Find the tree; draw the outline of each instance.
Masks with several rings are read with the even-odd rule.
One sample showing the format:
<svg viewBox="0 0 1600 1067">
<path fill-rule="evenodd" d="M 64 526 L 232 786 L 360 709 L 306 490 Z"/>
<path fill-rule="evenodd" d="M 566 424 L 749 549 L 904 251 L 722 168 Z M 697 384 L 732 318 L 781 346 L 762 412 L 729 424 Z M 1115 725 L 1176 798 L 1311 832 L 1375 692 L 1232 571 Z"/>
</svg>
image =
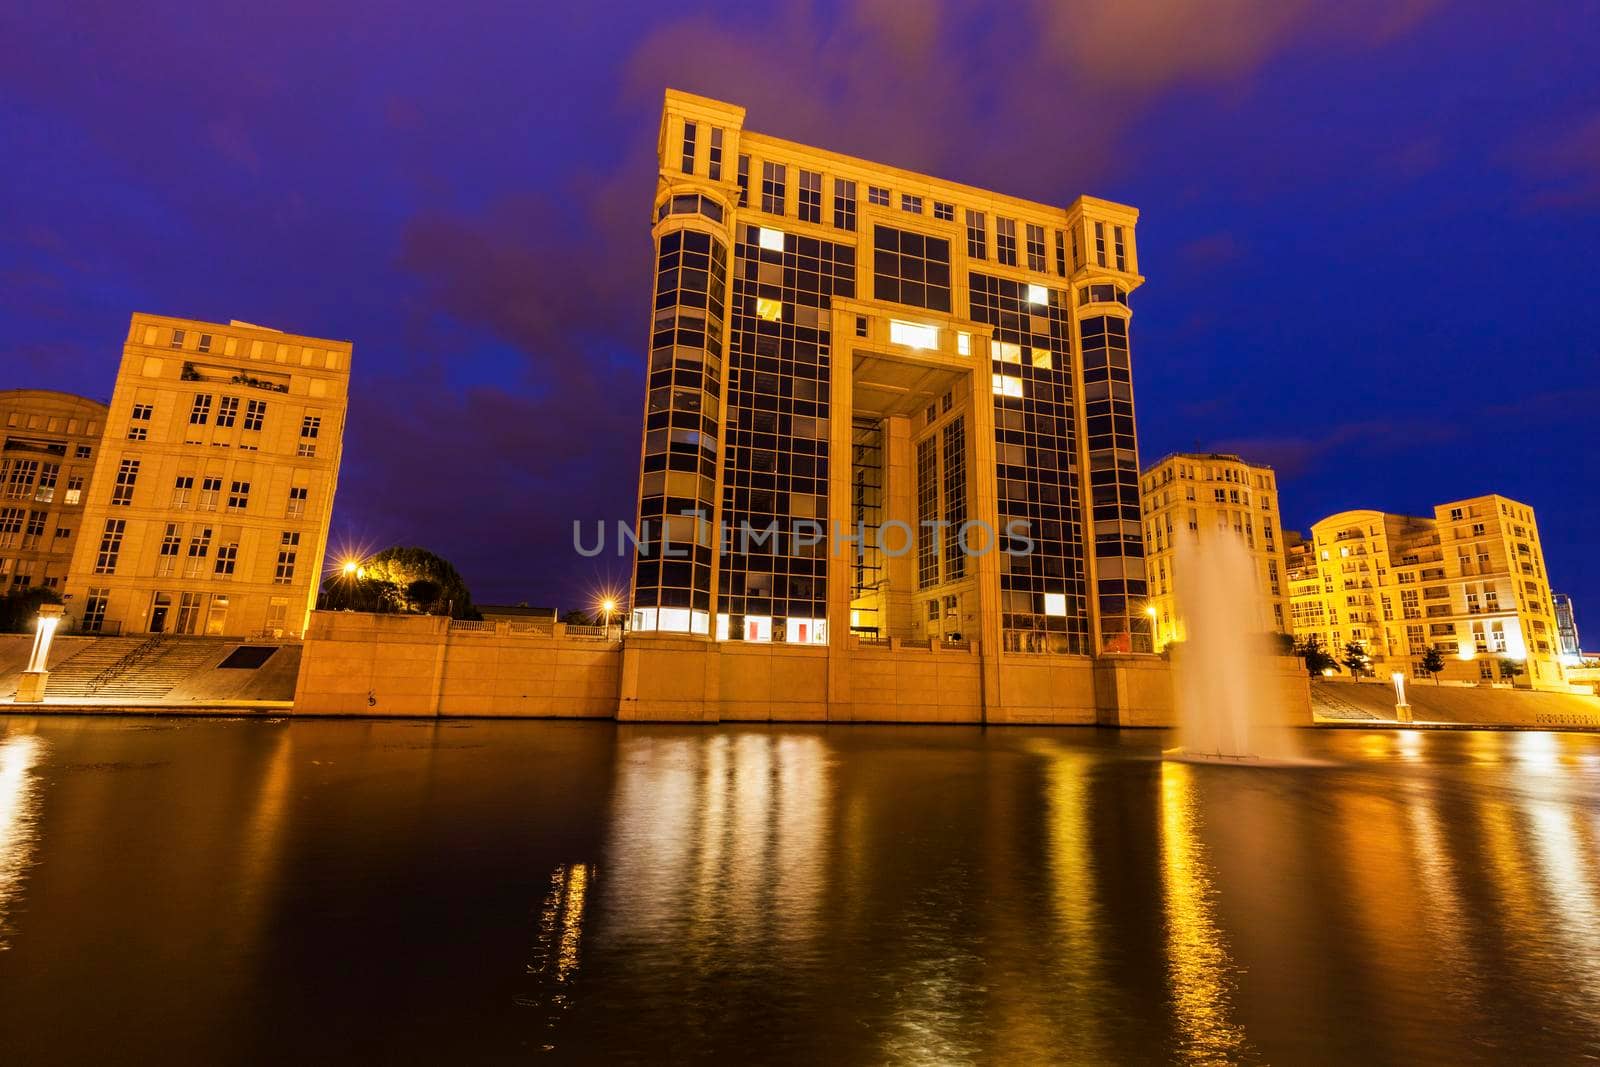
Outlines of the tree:
<svg viewBox="0 0 1600 1067">
<path fill-rule="evenodd" d="M 44 587 L 32 587 L 18 590 L 0 598 L 0 633 L 17 633 L 32 632 L 39 609 L 42 604 L 62 604 L 62 598 L 55 590 Z"/>
<path fill-rule="evenodd" d="M 598 624 L 592 615 L 580 610 L 570 610 L 564 613 L 561 620 L 563 624 L 570 626 L 589 626 Z"/>
<path fill-rule="evenodd" d="M 405 591 L 407 600 L 412 610 L 431 614 L 438 607 L 443 591 L 442 583 L 429 578 L 419 578 L 407 584 Z"/>
<path fill-rule="evenodd" d="M 1353 641 L 1346 644 L 1341 664 L 1350 671 L 1352 677 L 1357 677 L 1370 672 L 1370 657 L 1362 645 L 1358 642 Z"/>
<path fill-rule="evenodd" d="M 1306 638 L 1295 650 L 1304 662 L 1308 673 L 1313 676 L 1320 676 L 1326 671 L 1337 666 L 1336 662 L 1321 646 L 1320 639 L 1313 635 Z"/>
<path fill-rule="evenodd" d="M 457 570 L 447 560 L 424 548 L 412 546 L 394 546 L 378 553 L 353 570 L 338 569 L 323 580 L 323 603 L 328 609 L 389 613 L 438 613 L 461 619 L 482 618 L 473 605 L 470 592 Z"/>
<path fill-rule="evenodd" d="M 1438 676 L 1445 668 L 1445 662 L 1442 654 L 1436 646 L 1429 646 L 1422 655 L 1418 664 L 1422 669 L 1432 676 L 1437 686 Z"/>
<path fill-rule="evenodd" d="M 1503 679 L 1514 682 L 1517 677 L 1525 673 L 1526 669 L 1522 662 L 1508 658 L 1501 658 L 1498 662 L 1500 675 Z"/>
</svg>

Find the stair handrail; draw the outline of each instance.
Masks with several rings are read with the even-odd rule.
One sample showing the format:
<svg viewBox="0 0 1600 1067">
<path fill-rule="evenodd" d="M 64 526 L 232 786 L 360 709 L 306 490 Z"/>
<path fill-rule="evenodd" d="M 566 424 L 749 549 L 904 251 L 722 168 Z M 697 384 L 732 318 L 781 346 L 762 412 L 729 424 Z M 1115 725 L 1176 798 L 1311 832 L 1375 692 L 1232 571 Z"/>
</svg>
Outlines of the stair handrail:
<svg viewBox="0 0 1600 1067">
<path fill-rule="evenodd" d="M 117 676 L 130 669 L 159 648 L 165 640 L 165 634 L 155 634 L 127 653 L 117 661 L 97 674 L 84 688 L 87 695 L 93 695 Z"/>
</svg>

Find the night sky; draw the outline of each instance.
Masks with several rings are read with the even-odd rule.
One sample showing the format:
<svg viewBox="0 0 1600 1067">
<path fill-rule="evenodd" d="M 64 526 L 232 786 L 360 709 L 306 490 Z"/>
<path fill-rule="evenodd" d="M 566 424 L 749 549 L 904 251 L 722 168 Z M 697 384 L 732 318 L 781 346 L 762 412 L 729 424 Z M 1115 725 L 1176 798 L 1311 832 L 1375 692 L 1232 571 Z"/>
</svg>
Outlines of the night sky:
<svg viewBox="0 0 1600 1067">
<path fill-rule="evenodd" d="M 1435 502 L 1498 490 L 1537 509 L 1554 589 L 1573 593 L 1591 646 L 1600 635 L 1595 455 L 1600 346 L 1600 10 L 1595 4 L 1232 0 L 1210 2 L 731 4 L 689 14 L 689 4 L 335 3 L 283 0 L 231 19 L 215 4 L 21 3 L 0 10 L 0 387 L 51 387 L 108 399 L 131 311 L 240 320 L 355 342 L 351 406 L 333 544 L 421 543 L 456 561 L 480 601 L 575 605 L 607 577 L 626 586 L 626 560 L 580 560 L 571 549 L 571 521 L 633 516 L 649 302 L 649 218 L 661 92 L 668 85 L 744 104 L 749 128 L 1059 205 L 1085 193 L 1137 205 L 1144 287 L 1134 295 L 1133 357 L 1143 461 L 1192 448 L 1232 450 L 1278 467 L 1285 524 L 1296 528 L 1350 506 L 1429 514 Z"/>
</svg>

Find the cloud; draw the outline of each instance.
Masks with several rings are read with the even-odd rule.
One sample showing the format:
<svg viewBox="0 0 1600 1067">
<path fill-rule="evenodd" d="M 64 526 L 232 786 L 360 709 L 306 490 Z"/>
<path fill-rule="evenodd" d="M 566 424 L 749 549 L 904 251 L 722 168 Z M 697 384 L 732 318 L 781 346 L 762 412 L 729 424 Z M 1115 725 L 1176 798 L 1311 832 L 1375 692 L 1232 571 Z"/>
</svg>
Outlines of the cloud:
<svg viewBox="0 0 1600 1067">
<path fill-rule="evenodd" d="M 1178 260 L 1188 266 L 1198 268 L 1214 268 L 1223 266 L 1240 258 L 1244 251 L 1235 236 L 1228 232 L 1217 232 L 1191 241 L 1179 247 L 1176 253 Z"/>
<path fill-rule="evenodd" d="M 1558 128 L 1547 123 L 1534 135 L 1523 139 L 1515 149 L 1516 165 L 1537 185 L 1531 203 L 1536 208 L 1566 209 L 1591 207 L 1600 202 L 1600 111 Z"/>
</svg>

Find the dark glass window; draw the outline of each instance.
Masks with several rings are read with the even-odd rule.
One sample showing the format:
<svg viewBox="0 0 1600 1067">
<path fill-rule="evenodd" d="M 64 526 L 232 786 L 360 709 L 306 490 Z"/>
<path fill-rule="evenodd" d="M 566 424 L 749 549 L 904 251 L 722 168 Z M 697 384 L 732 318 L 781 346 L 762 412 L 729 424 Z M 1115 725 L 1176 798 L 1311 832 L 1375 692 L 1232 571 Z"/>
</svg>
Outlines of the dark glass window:
<svg viewBox="0 0 1600 1067">
<path fill-rule="evenodd" d="M 1029 270 L 1043 272 L 1046 268 L 1044 236 L 1044 230 L 1042 226 L 1031 224 L 1026 224 L 1026 249 L 1028 266 Z"/>
<path fill-rule="evenodd" d="M 834 227 L 853 232 L 856 228 L 856 182 L 837 178 L 834 181 Z"/>
<path fill-rule="evenodd" d="M 923 198 L 919 196 L 915 196 L 903 193 L 901 199 L 901 209 L 906 212 L 916 214 L 921 214 L 923 210 Z"/>
<path fill-rule="evenodd" d="M 1054 231 L 1055 256 L 1057 274 L 1063 277 L 1067 276 L 1067 266 L 1064 233 L 1059 229 Z"/>
<path fill-rule="evenodd" d="M 741 154 L 737 161 L 737 182 L 739 190 L 738 207 L 747 207 L 749 200 L 749 186 L 750 156 Z"/>
<path fill-rule="evenodd" d="M 917 543 L 918 547 L 918 588 L 928 588 L 938 582 L 938 540 L 937 536 L 938 502 L 937 456 L 938 440 L 936 434 L 931 434 L 918 444 L 916 458 L 917 507 L 918 517 Z"/>
<path fill-rule="evenodd" d="M 996 260 L 1003 265 L 1017 266 L 1017 244 L 1015 220 L 996 216 Z"/>
<path fill-rule="evenodd" d="M 874 230 L 874 298 L 945 312 L 951 310 L 949 252 L 949 242 L 944 239 L 878 225 Z"/>
<path fill-rule="evenodd" d="M 966 442 L 963 417 L 957 416 L 946 424 L 942 431 L 944 519 L 947 524 L 944 529 L 944 580 L 948 582 L 965 576 L 965 555 L 962 549 L 962 527 L 967 519 L 966 492 Z"/>
<path fill-rule="evenodd" d="M 1115 262 L 1117 270 L 1122 271 L 1127 270 L 1123 227 L 1116 225 L 1113 229 Z"/>
<path fill-rule="evenodd" d="M 714 181 L 720 180 L 722 173 L 723 145 L 723 131 L 719 128 L 712 128 L 710 136 L 708 176 Z"/>
<path fill-rule="evenodd" d="M 986 219 L 984 214 L 970 209 L 965 212 L 968 253 L 969 258 L 979 260 L 987 260 L 987 246 Z"/>
<path fill-rule="evenodd" d="M 1100 222 L 1094 222 L 1097 266 L 1107 267 L 1106 246 L 1104 224 Z"/>
<path fill-rule="evenodd" d="M 799 184 L 798 203 L 799 217 L 802 221 L 820 223 L 822 178 L 821 174 L 801 169 L 799 173 Z"/>
<path fill-rule="evenodd" d="M 783 163 L 763 162 L 762 193 L 761 211 L 782 216 L 785 212 L 785 206 L 787 175 L 787 168 Z"/>
<path fill-rule="evenodd" d="M 695 123 L 685 121 L 683 131 L 681 169 L 684 174 L 693 174 L 695 161 L 697 128 Z"/>
<path fill-rule="evenodd" d="M 933 203 L 933 213 L 935 218 L 944 221 L 953 221 L 954 217 L 954 205 L 952 204 L 935 200 Z"/>
<path fill-rule="evenodd" d="M 1074 271 L 1080 269 L 1082 265 L 1081 247 L 1080 240 L 1080 228 L 1081 224 L 1075 224 L 1072 229 L 1071 235 L 1072 262 Z"/>
<path fill-rule="evenodd" d="M 883 206 L 888 206 L 890 202 L 890 194 L 887 188 L 868 185 L 868 199 L 871 204 Z"/>
</svg>

